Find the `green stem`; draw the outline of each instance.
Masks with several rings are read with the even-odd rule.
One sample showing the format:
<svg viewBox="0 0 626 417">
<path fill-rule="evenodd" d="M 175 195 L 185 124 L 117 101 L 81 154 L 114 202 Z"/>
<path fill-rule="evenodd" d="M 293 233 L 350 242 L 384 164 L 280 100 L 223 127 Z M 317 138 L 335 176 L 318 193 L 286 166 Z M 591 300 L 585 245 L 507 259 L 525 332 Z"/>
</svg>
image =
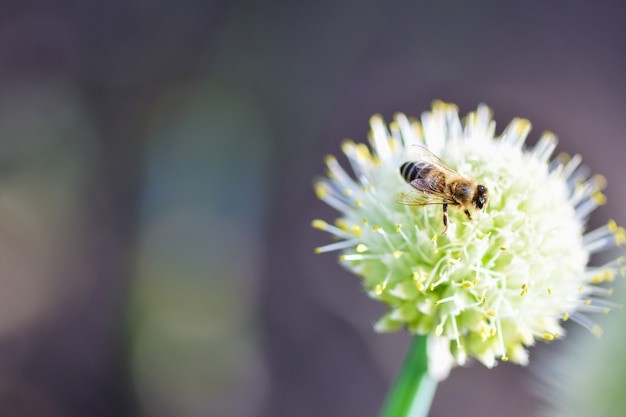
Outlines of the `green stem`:
<svg viewBox="0 0 626 417">
<path fill-rule="evenodd" d="M 428 373 L 427 337 L 423 336 L 415 336 L 403 364 L 386 399 L 379 417 L 427 417 L 436 388 L 437 382 L 430 377 Z"/>
</svg>

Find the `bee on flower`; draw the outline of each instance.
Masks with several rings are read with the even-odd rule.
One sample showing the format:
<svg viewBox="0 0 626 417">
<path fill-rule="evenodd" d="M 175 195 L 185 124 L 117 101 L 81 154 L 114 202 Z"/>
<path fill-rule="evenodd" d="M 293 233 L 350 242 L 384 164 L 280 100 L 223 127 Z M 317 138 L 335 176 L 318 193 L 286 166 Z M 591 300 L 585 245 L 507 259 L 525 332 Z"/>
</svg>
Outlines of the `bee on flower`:
<svg viewBox="0 0 626 417">
<path fill-rule="evenodd" d="M 408 205 L 421 206 L 436 204 L 441 204 L 443 209 L 443 219 L 444 229 L 441 234 L 445 235 L 448 225 L 448 205 L 459 206 L 471 221 L 470 209 L 483 209 L 487 203 L 487 196 L 488 192 L 485 186 L 477 183 L 473 180 L 459 175 L 443 161 L 429 151 L 425 147 L 416 145 L 416 149 L 419 153 L 417 161 L 405 162 L 400 167 L 400 172 L 405 181 L 411 185 L 418 192 L 410 194 L 404 194 L 399 203 Z"/>
<path fill-rule="evenodd" d="M 317 196 L 340 213 L 334 224 L 315 219 L 312 226 L 332 234 L 336 241 L 316 249 L 317 253 L 340 251 L 340 263 L 360 277 L 369 295 L 388 306 L 389 310 L 376 324 L 377 331 L 394 331 L 401 328 L 427 337 L 433 377 L 443 379 L 452 366 L 464 364 L 469 356 L 492 368 L 499 359 L 525 365 L 528 361 L 527 348 L 539 340 L 553 340 L 565 334 L 561 323 L 573 319 L 596 335 L 601 332 L 590 314 L 608 312 L 614 305 L 607 299 L 612 292 L 601 284 L 625 273 L 622 256 L 597 267 L 588 265 L 590 256 L 626 243 L 626 231 L 611 220 L 596 230 L 584 232 L 589 214 L 606 200 L 602 192 L 606 182 L 601 175 L 589 175 L 579 156 L 550 158 L 558 143 L 553 133 L 544 133 L 533 148 L 527 149 L 523 145 L 532 125 L 525 119 L 515 119 L 497 136 L 490 110 L 482 104 L 462 122 L 454 105 L 438 102 L 416 122 L 399 113 L 387 127 L 379 115 L 371 119 L 370 147 L 348 141 L 341 146 L 353 173 L 348 173 L 333 156 L 326 157 L 327 177 L 315 181 Z"/>
</svg>

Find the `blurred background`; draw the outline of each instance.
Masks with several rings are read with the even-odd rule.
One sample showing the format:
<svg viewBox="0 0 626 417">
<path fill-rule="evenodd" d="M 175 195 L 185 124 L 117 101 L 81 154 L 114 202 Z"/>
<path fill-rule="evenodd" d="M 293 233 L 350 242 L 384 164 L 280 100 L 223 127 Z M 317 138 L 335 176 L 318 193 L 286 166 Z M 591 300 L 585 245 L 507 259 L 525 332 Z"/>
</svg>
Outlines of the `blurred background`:
<svg viewBox="0 0 626 417">
<path fill-rule="evenodd" d="M 494 109 L 499 133 L 513 116 L 528 117 L 534 126 L 529 143 L 534 143 L 544 129 L 558 134 L 560 151 L 583 154 L 586 165 L 608 177 L 608 203 L 593 214 L 592 227 L 612 218 L 625 225 L 626 77 L 626 27 L 622 3 L 561 2 L 386 2 L 378 0 L 297 2 L 211 1 L 72 1 L 3 0 L 0 4 L 0 416 L 80 417 L 84 416 L 189 417 L 375 416 L 408 345 L 406 334 L 375 335 L 371 325 L 384 309 L 365 296 L 358 279 L 339 268 L 334 254 L 313 255 L 313 248 L 330 241 L 326 234 L 310 229 L 311 218 L 333 219 L 336 213 L 314 198 L 311 179 L 324 172 L 323 156 L 339 153 L 342 138 L 366 141 L 369 116 L 380 112 L 388 121 L 397 110 L 417 117 L 435 98 L 457 103 L 464 114 L 483 101 Z M 528 369 L 504 364 L 491 371 L 477 365 L 457 370 L 438 389 L 431 416 L 536 416 L 552 403 L 574 405 L 578 415 L 620 415 L 620 388 L 625 384 L 623 313 L 605 317 L 606 337 L 599 341 L 573 327 L 569 338 L 533 349 Z M 625 297 L 618 287 L 616 302 Z"/>
</svg>

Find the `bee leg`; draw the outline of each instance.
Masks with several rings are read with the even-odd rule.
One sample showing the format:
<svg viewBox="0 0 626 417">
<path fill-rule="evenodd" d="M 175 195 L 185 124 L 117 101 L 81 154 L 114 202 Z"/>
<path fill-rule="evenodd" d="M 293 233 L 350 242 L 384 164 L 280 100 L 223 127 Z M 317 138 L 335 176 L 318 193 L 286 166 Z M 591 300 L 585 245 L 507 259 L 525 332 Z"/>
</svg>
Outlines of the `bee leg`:
<svg viewBox="0 0 626 417">
<path fill-rule="evenodd" d="M 464 212 L 467 216 L 469 220 L 472 220 L 472 218 L 469 211 L 467 210 L 464 211 Z"/>
<path fill-rule="evenodd" d="M 443 204 L 443 217 L 444 229 L 441 234 L 442 236 L 446 234 L 448 227 L 448 204 Z"/>
</svg>

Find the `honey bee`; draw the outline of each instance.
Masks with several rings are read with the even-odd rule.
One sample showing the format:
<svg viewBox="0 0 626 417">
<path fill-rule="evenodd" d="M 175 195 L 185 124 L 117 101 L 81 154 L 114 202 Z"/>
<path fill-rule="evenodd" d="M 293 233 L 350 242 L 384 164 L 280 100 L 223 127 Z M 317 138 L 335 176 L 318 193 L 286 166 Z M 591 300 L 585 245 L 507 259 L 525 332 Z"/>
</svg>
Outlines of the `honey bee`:
<svg viewBox="0 0 626 417">
<path fill-rule="evenodd" d="M 421 206 L 440 203 L 443 207 L 443 219 L 444 229 L 441 235 L 445 235 L 448 228 L 448 205 L 456 206 L 464 211 L 468 219 L 472 219 L 470 211 L 476 209 L 482 210 L 486 206 L 488 198 L 488 191 L 486 187 L 469 178 L 460 175 L 434 154 L 420 145 L 415 145 L 416 157 L 415 161 L 403 163 L 400 168 L 400 173 L 403 179 L 414 188 L 414 193 L 404 194 L 398 203 L 413 206 Z"/>
</svg>

